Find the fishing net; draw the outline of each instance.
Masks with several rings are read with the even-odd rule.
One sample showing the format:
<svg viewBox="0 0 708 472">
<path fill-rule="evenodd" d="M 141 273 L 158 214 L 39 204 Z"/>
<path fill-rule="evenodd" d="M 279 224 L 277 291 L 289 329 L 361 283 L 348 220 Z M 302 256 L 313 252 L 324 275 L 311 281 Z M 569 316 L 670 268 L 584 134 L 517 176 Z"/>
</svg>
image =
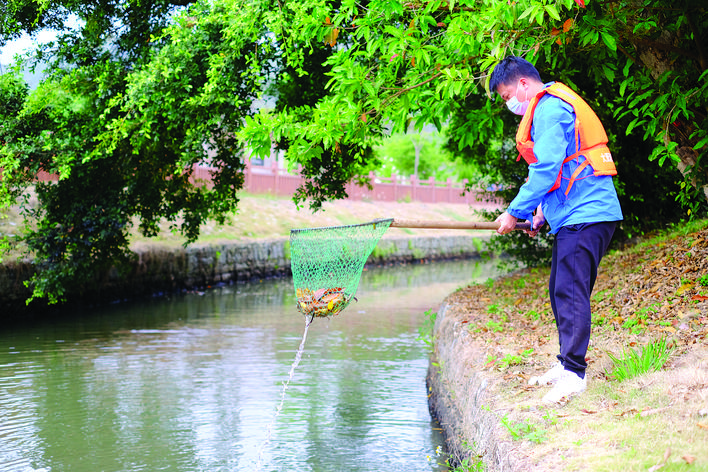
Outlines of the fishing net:
<svg viewBox="0 0 708 472">
<path fill-rule="evenodd" d="M 291 230 L 290 237 L 291 267 L 298 308 L 304 315 L 312 317 L 322 317 L 338 315 L 354 298 L 365 263 L 379 240 L 392 223 L 393 219 L 383 219 L 363 224 Z"/>
</svg>

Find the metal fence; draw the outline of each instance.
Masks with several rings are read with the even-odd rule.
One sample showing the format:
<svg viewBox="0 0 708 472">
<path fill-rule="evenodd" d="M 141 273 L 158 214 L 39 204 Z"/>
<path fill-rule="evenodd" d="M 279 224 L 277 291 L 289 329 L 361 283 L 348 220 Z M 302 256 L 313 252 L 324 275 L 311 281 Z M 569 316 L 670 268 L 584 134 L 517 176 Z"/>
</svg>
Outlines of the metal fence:
<svg viewBox="0 0 708 472">
<path fill-rule="evenodd" d="M 498 208 L 502 203 L 500 199 L 491 198 L 490 194 L 485 192 L 464 191 L 466 180 L 461 184 L 450 181 L 440 182 L 433 179 L 421 180 L 413 176 L 407 178 L 396 176 L 385 178 L 371 173 L 368 177 L 372 188 L 351 183 L 345 186 L 349 199 L 358 200 L 436 203 L 456 203 L 472 205 L 480 207 Z M 254 165 L 246 161 L 244 191 L 254 194 L 268 194 L 280 196 L 292 196 L 299 187 L 303 185 L 304 180 L 300 173 L 290 173 L 285 169 L 279 167 L 275 161 L 269 166 Z M 195 166 L 193 176 L 194 182 L 210 182 L 213 168 L 206 166 Z M 41 181 L 57 181 L 59 176 L 41 171 L 37 178 Z"/>
<path fill-rule="evenodd" d="M 500 199 L 493 199 L 488 192 L 464 192 L 466 180 L 462 184 L 454 183 L 449 179 L 444 182 L 436 181 L 432 178 L 424 180 L 417 179 L 414 175 L 408 178 L 398 176 L 380 177 L 372 173 L 368 176 L 371 188 L 350 183 L 345 188 L 350 199 L 356 200 L 416 202 L 431 203 L 458 203 L 480 206 L 498 207 L 502 203 Z M 299 172 L 292 174 L 274 164 L 270 166 L 254 166 L 247 162 L 244 188 L 247 192 L 257 194 L 265 193 L 283 196 L 290 196 L 305 182 Z M 208 173 L 208 169 L 204 168 L 204 172 Z"/>
</svg>

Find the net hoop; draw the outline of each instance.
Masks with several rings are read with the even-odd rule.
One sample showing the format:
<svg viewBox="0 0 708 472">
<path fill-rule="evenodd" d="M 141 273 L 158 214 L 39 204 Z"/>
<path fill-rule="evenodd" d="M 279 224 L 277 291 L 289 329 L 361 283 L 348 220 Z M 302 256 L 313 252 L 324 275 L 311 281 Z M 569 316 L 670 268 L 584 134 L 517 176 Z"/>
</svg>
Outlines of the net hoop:
<svg viewBox="0 0 708 472">
<path fill-rule="evenodd" d="M 386 224 L 390 225 L 394 220 L 393 218 L 383 218 L 379 219 L 376 219 L 369 222 L 348 225 L 330 226 L 320 227 L 304 228 L 290 229 L 291 237 L 295 234 L 303 232 L 316 231 L 329 231 L 347 229 L 352 229 L 356 228 L 369 226 L 374 225 L 374 229 L 377 224 Z"/>
<path fill-rule="evenodd" d="M 359 224 L 296 229 L 290 231 L 290 245 L 291 268 L 297 301 L 297 309 L 307 317 L 323 317 L 337 315 L 353 301 L 365 263 L 381 237 L 394 220 L 389 218 Z"/>
</svg>

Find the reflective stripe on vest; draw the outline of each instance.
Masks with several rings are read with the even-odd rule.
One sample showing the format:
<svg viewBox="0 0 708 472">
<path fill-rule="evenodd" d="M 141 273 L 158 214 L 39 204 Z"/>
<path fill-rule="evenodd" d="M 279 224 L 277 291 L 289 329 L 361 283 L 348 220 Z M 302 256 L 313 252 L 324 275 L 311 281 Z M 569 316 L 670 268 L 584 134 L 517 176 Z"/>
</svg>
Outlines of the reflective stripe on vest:
<svg viewBox="0 0 708 472">
<path fill-rule="evenodd" d="M 587 159 L 580 164 L 571 176 L 565 194 L 567 196 L 574 182 L 582 170 L 589 164 L 593 169 L 593 175 L 597 176 L 610 175 L 617 175 L 617 171 L 607 144 L 608 140 L 606 133 L 598 117 L 586 102 L 574 91 L 562 83 L 556 82 L 550 86 L 545 88 L 532 98 L 520 124 L 516 136 L 517 148 L 520 153 L 518 160 L 522 157 L 529 165 L 537 162 L 533 149 L 534 144 L 531 138 L 531 130 L 535 109 L 541 97 L 547 93 L 561 99 L 573 107 L 576 116 L 575 125 L 575 134 L 576 152 L 565 158 L 563 164 L 575 159 L 582 155 Z M 562 176 L 562 166 L 558 176 L 549 192 L 560 188 Z M 582 142 L 583 148 L 579 147 Z"/>
</svg>

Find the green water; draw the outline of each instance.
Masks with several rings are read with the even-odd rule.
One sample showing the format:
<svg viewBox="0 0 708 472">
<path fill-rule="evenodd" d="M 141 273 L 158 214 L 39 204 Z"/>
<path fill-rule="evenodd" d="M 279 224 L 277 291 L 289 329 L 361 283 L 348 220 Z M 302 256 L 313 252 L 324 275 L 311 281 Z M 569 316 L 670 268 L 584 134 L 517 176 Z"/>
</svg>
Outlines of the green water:
<svg viewBox="0 0 708 472">
<path fill-rule="evenodd" d="M 290 383 L 280 415 L 272 421 L 305 327 L 303 316 L 297 311 L 290 279 L 215 288 L 204 292 L 103 307 L 29 325 L 6 328 L 0 332 L 0 471 L 88 472 L 107 471 L 253 471 L 261 450 L 261 471 L 446 471 L 427 459 L 443 441 L 428 412 L 425 382 L 428 359 L 425 345 L 416 338 L 426 310 L 437 308 L 446 295 L 470 281 L 487 279 L 493 271 L 492 266 L 470 261 L 369 270 L 364 272 L 357 296 L 359 300 L 333 319 L 316 319 L 310 327 L 302 359 Z M 269 423 L 273 425 L 271 437 L 265 441 Z"/>
</svg>

